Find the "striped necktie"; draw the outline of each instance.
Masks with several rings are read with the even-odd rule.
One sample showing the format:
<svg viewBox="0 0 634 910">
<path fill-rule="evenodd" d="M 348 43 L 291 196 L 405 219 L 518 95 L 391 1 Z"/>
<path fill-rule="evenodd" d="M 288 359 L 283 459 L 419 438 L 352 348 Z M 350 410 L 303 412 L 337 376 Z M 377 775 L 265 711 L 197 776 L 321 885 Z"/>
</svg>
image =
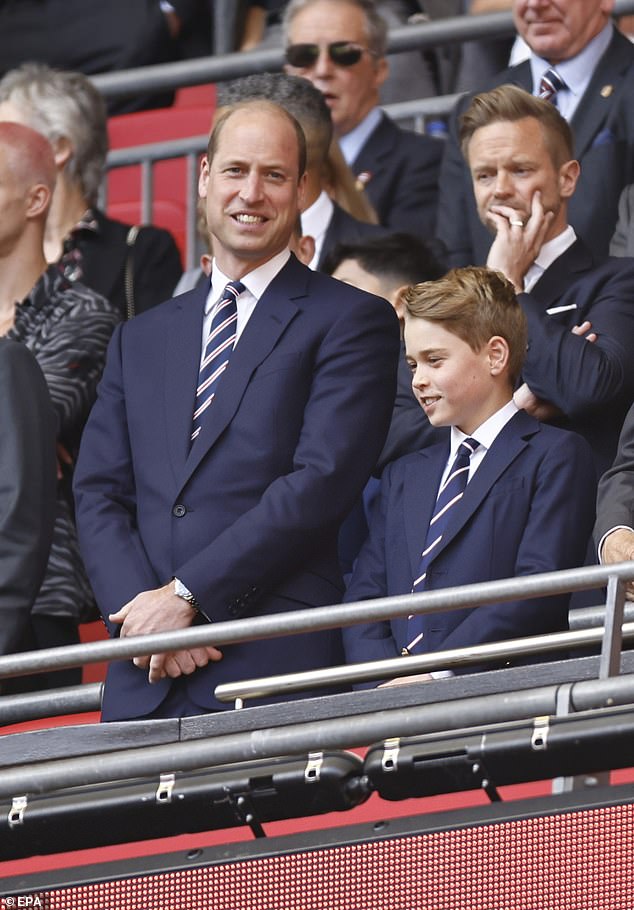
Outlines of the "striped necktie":
<svg viewBox="0 0 634 910">
<path fill-rule="evenodd" d="M 222 376 L 228 365 L 236 340 L 237 314 L 237 299 L 246 287 L 239 281 L 227 283 L 221 298 L 217 303 L 199 372 L 192 426 L 191 441 L 194 441 L 200 432 L 202 424 L 202 416 L 214 399 Z"/>
<path fill-rule="evenodd" d="M 540 81 L 539 94 L 539 98 L 550 102 L 556 105 L 556 98 L 557 94 L 561 89 L 566 88 L 566 84 L 563 80 L 553 68 L 549 68 L 543 74 Z"/>
<path fill-rule="evenodd" d="M 412 593 L 418 593 L 424 590 L 428 566 L 435 555 L 439 545 L 451 519 L 452 509 L 461 500 L 467 485 L 470 466 L 470 458 L 480 445 L 474 438 L 466 438 L 460 445 L 453 463 L 446 479 L 440 488 L 433 515 L 431 519 L 420 561 L 417 577 L 413 582 Z M 402 654 L 410 654 L 420 650 L 420 643 L 423 637 L 423 621 L 425 617 L 420 615 L 409 615 L 408 620 L 408 630 L 407 635 L 409 644 L 403 650 Z"/>
</svg>

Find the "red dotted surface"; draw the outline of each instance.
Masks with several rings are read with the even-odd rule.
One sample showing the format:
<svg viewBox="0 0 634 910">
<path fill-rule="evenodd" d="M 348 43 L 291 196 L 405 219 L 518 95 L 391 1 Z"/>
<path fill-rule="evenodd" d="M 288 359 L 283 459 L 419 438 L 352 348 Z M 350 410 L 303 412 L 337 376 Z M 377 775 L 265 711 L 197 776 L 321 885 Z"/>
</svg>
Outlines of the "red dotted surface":
<svg viewBox="0 0 634 910">
<path fill-rule="evenodd" d="M 191 910 L 196 907 L 217 910 L 632 910 L 634 906 L 634 878 L 631 859 L 634 854 L 634 806 L 624 805 L 366 843 L 194 869 L 50 891 L 38 894 L 36 903 L 18 903 L 19 898 L 0 898 L 0 910 L 14 910 L 19 906 L 38 906 L 46 910 Z"/>
</svg>

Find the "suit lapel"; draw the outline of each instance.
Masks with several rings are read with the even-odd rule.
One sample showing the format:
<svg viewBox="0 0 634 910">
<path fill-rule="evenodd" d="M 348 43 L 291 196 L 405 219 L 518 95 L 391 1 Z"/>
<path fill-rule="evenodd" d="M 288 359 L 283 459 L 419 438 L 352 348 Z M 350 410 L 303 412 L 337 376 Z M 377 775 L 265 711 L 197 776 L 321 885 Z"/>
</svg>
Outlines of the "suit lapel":
<svg viewBox="0 0 634 910">
<path fill-rule="evenodd" d="M 581 240 L 577 240 L 548 267 L 532 289 L 530 296 L 539 301 L 545 310 L 555 305 L 569 288 L 571 284 L 580 274 L 593 268 L 595 264 L 592 254 Z"/>
<path fill-rule="evenodd" d="M 614 29 L 612 40 L 599 62 L 587 88 L 571 120 L 575 138 L 575 154 L 578 159 L 585 154 L 602 130 L 607 128 L 611 113 L 617 109 L 621 92 L 624 87 L 623 73 L 632 63 L 632 50 L 629 41 Z"/>
<path fill-rule="evenodd" d="M 421 450 L 410 462 L 405 472 L 403 493 L 404 515 L 407 544 L 411 569 L 412 581 L 417 575 L 426 534 L 434 509 L 441 477 L 449 454 L 448 446 L 444 443 Z"/>
<path fill-rule="evenodd" d="M 234 350 L 229 367 L 224 375 L 216 398 L 207 412 L 200 434 L 191 448 L 185 464 L 184 484 L 234 417 L 252 374 L 273 349 L 289 323 L 297 313 L 297 306 L 292 300 L 306 295 L 309 270 L 299 264 L 292 256 L 288 263 L 273 280 L 258 302 Z"/>
<path fill-rule="evenodd" d="M 482 503 L 502 474 L 526 446 L 528 438 L 539 431 L 539 423 L 523 411 L 519 411 L 501 430 L 473 477 L 469 482 L 463 497 L 452 509 L 452 519 L 437 549 L 435 559 L 446 548 L 480 507 Z"/>
<path fill-rule="evenodd" d="M 165 415 L 169 453 L 175 476 L 180 477 L 189 453 L 191 428 L 200 359 L 204 306 L 209 290 L 209 279 L 204 284 L 176 298 L 170 330 L 166 334 L 165 371 Z"/>
</svg>

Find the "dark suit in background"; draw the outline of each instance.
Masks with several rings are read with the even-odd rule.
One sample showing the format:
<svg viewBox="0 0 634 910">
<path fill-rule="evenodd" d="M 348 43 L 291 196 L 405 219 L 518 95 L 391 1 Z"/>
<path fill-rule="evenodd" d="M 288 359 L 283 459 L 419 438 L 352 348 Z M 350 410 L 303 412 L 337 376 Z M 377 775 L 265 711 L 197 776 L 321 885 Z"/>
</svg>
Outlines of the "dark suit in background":
<svg viewBox="0 0 634 910">
<path fill-rule="evenodd" d="M 19 644 L 46 569 L 54 525 L 56 496 L 55 419 L 45 380 L 32 354 L 24 345 L 2 338 L 0 342 L 0 505 L 0 654 L 11 653 Z"/>
<path fill-rule="evenodd" d="M 597 546 L 607 532 L 619 526 L 634 528 L 634 405 L 627 413 L 623 426 L 614 463 L 599 481 L 597 501 L 597 514 L 594 536 Z"/>
<path fill-rule="evenodd" d="M 388 303 L 305 268 L 292 257 L 263 293 L 235 349 L 220 391 L 190 452 L 189 440 L 207 288 L 190 291 L 121 326 L 113 338 L 99 396 L 84 434 L 76 474 L 77 519 L 84 558 L 104 618 L 142 591 L 154 590 L 174 576 L 185 579 L 211 622 L 336 603 L 344 591 L 336 550 L 338 526 L 369 478 L 385 438 L 394 399 L 399 330 L 396 316 Z M 212 694 L 217 683 L 264 674 L 282 666 L 288 671 L 314 668 L 342 660 L 338 630 L 224 647 L 223 659 L 179 680 L 201 712 L 222 708 Z M 104 698 L 104 719 L 120 719 L 148 714 L 166 697 L 172 682 L 166 678 L 151 686 L 145 673 L 128 662 L 116 662 L 109 669 Z"/>
<path fill-rule="evenodd" d="M 528 320 L 529 343 L 522 376 L 535 395 L 556 405 L 565 415 L 555 423 L 584 435 L 592 447 L 599 475 L 610 465 L 614 457 L 619 433 L 627 410 L 634 397 L 634 360 L 630 349 L 634 334 L 634 259 L 595 257 L 581 241 L 577 241 L 546 269 L 529 294 L 520 294 L 519 298 Z M 571 333 L 571 328 L 589 319 L 598 338 L 593 344 Z"/>
<path fill-rule="evenodd" d="M 359 185 L 363 187 L 383 226 L 393 231 L 403 231 L 411 233 L 425 240 L 430 240 L 435 232 L 440 162 L 445 143 L 437 139 L 402 129 L 384 113 L 380 122 L 370 135 L 351 165 Z"/>
<path fill-rule="evenodd" d="M 634 181 L 634 45 L 615 29 L 611 42 L 598 64 L 570 122 L 575 137 L 575 156 L 581 163 L 581 175 L 568 209 L 569 220 L 580 238 L 597 254 L 607 255 L 610 241 L 616 225 L 619 196 L 625 185 Z M 461 153 L 458 140 L 458 117 L 470 103 L 470 96 L 460 100 L 452 118 L 441 169 L 437 235 L 446 247 L 450 266 L 485 263 L 493 238 L 478 218 L 469 171 Z M 530 63 L 526 61 L 499 74 L 485 89 L 512 82 L 532 93 Z"/>
<path fill-rule="evenodd" d="M 464 496 L 452 511 L 452 519 L 427 570 L 426 591 L 579 566 L 583 562 L 594 516 L 595 471 L 587 444 L 576 435 L 541 424 L 521 410 L 502 429 L 467 486 Z M 410 593 L 418 568 L 441 477 L 449 455 L 449 445 L 440 444 L 407 456 L 386 467 L 382 481 L 381 500 L 373 518 L 370 536 L 361 553 L 345 598 L 347 602 Z M 421 653 L 566 629 L 569 594 L 546 598 L 456 610 L 424 616 Z M 343 630 L 347 661 L 357 662 L 397 657 L 408 643 L 406 616 L 389 621 L 356 626 Z"/>
<path fill-rule="evenodd" d="M 318 270 L 323 270 L 324 265 L 331 252 L 341 243 L 356 243 L 374 237 L 379 237 L 386 234 L 387 230 L 380 225 L 364 222 L 354 217 L 335 202 L 334 209 L 323 242 L 317 266 Z"/>
</svg>

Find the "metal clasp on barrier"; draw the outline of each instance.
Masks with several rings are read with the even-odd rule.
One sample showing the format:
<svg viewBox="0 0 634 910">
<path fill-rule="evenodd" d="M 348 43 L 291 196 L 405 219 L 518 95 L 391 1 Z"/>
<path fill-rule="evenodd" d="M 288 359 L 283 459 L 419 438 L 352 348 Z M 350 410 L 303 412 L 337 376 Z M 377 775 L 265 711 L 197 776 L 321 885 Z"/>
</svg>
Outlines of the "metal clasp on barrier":
<svg viewBox="0 0 634 910">
<path fill-rule="evenodd" d="M 384 750 L 382 758 L 382 768 L 384 772 L 395 772 L 398 767 L 398 758 L 400 747 L 400 738 L 393 738 L 385 741 L 384 744 Z"/>
<path fill-rule="evenodd" d="M 542 716 L 534 719 L 534 727 L 531 738 L 531 748 L 535 751 L 544 751 L 547 749 L 550 720 L 548 716 Z"/>
<path fill-rule="evenodd" d="M 24 823 L 24 814 L 27 807 L 28 799 L 26 795 L 13 798 L 11 807 L 8 814 L 8 824 L 10 828 L 15 827 Z"/>
<path fill-rule="evenodd" d="M 309 753 L 306 767 L 304 773 L 304 778 L 307 784 L 308 783 L 318 782 L 320 778 L 322 765 L 323 765 L 323 752 L 315 752 L 313 753 Z"/>
<path fill-rule="evenodd" d="M 155 796 L 156 803 L 170 803 L 172 799 L 172 795 L 175 784 L 175 773 L 167 773 L 165 774 L 161 774 L 158 787 Z"/>
</svg>

